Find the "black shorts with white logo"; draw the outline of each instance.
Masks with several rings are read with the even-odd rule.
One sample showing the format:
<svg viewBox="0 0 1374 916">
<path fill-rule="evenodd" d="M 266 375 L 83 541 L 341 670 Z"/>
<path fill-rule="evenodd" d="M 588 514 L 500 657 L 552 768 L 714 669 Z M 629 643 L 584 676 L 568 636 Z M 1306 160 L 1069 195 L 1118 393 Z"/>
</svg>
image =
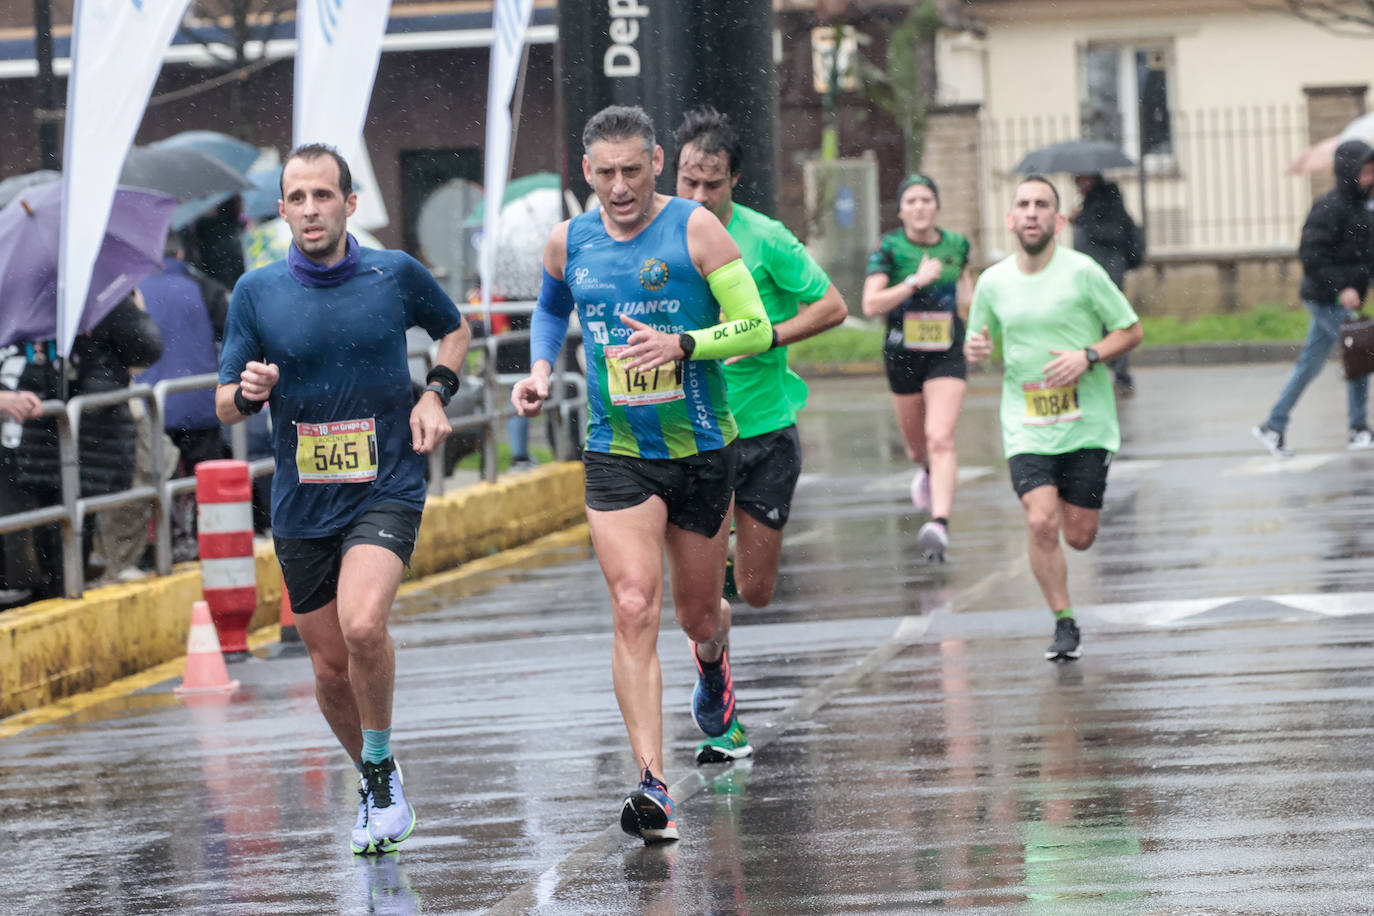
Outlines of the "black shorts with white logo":
<svg viewBox="0 0 1374 916">
<path fill-rule="evenodd" d="M 780 531 L 785 526 L 790 513 L 790 505 L 801 470 L 802 460 L 801 444 L 797 428 L 794 424 L 782 429 L 737 440 L 739 451 L 739 467 L 735 490 L 736 506 L 767 527 Z"/>
<path fill-rule="evenodd" d="M 588 451 L 584 453 L 586 506 L 596 511 L 613 511 L 638 506 L 654 495 L 660 497 L 668 506 L 668 521 L 678 527 L 710 538 L 718 532 L 728 512 L 737 474 L 738 454 L 735 440 L 720 449 L 678 459 L 650 459 Z"/>
<path fill-rule="evenodd" d="M 1105 449 L 1083 449 L 1057 455 L 1021 454 L 1013 455 L 1007 460 L 1012 484 L 1018 498 L 1041 486 L 1056 486 L 1061 500 L 1077 507 L 1096 510 L 1102 508 L 1109 467 L 1114 453 Z"/>
<path fill-rule="evenodd" d="M 357 544 L 369 544 L 387 548 L 408 565 L 415 545 L 422 515 L 421 510 L 400 503 L 382 503 L 367 510 L 340 533 L 320 538 L 287 538 L 274 536 L 275 551 L 294 614 L 305 614 L 325 606 L 336 598 L 342 558 L 348 549 Z"/>
</svg>

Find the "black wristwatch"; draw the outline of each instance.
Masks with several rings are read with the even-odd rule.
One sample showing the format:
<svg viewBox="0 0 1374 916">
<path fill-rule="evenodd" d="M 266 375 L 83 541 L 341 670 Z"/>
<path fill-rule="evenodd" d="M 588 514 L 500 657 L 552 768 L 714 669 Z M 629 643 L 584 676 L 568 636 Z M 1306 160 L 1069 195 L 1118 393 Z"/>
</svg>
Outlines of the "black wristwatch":
<svg viewBox="0 0 1374 916">
<path fill-rule="evenodd" d="M 236 409 L 243 417 L 252 416 L 260 412 L 267 402 L 247 399 L 242 392 L 241 386 L 234 389 L 233 402 Z"/>
<path fill-rule="evenodd" d="M 1097 351 L 1091 347 L 1086 347 L 1084 351 L 1089 367 L 1090 368 L 1096 365 L 1100 362 L 1100 357 Z"/>
<path fill-rule="evenodd" d="M 451 395 L 448 387 L 437 382 L 433 382 L 426 386 L 425 391 L 436 393 L 440 400 L 443 407 L 449 406 Z"/>
<path fill-rule="evenodd" d="M 695 339 L 690 334 L 684 333 L 679 334 L 679 345 L 684 355 L 683 360 L 691 360 L 696 344 Z"/>
</svg>

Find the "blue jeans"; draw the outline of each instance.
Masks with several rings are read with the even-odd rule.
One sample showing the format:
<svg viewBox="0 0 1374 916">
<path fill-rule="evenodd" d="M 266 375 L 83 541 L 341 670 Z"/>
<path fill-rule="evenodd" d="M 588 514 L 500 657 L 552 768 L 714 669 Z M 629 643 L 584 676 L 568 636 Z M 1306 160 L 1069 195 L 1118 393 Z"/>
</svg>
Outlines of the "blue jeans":
<svg viewBox="0 0 1374 916">
<path fill-rule="evenodd" d="M 1305 389 L 1320 372 L 1330 355 L 1332 347 L 1337 341 L 1341 322 L 1345 320 L 1347 313 L 1339 304 L 1328 304 L 1305 301 L 1305 305 L 1312 317 L 1307 336 L 1294 368 L 1270 413 L 1266 426 L 1280 433 L 1285 433 L 1291 411 Z M 1353 429 L 1367 426 L 1368 376 L 1347 383 L 1348 426 Z"/>
</svg>

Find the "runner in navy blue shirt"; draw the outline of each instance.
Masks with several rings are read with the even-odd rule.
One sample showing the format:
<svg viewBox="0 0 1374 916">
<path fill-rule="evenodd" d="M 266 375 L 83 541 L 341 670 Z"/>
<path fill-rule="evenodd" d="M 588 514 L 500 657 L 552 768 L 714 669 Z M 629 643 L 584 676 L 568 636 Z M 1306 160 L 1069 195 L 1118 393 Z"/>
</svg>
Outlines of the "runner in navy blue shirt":
<svg viewBox="0 0 1374 916">
<path fill-rule="evenodd" d="M 360 772 L 359 808 L 350 846 L 358 854 L 390 852 L 409 835 L 416 823 L 389 746 L 395 659 L 386 621 L 417 536 L 425 497 L 425 456 L 452 431 L 444 409 L 455 390 L 471 334 L 458 309 L 420 263 L 404 253 L 360 248 L 345 226 L 357 203 L 346 162 L 330 147 L 311 143 L 294 150 L 284 163 L 280 209 L 294 236 L 288 258 L 243 275 L 231 299 L 221 358 L 215 412 L 227 426 L 271 404 L 275 461 L 272 523 L 276 552 L 299 632 L 311 656 L 321 711 Z M 439 344 L 436 366 L 418 403 L 411 388 L 405 333 L 409 326 L 422 326 Z"/>
</svg>

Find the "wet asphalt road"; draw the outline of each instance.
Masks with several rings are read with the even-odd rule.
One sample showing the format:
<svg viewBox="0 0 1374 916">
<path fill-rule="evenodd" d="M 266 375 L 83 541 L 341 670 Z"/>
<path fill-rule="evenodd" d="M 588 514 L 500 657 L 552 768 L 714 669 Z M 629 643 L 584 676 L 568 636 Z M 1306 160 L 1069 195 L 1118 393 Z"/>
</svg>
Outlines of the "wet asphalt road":
<svg viewBox="0 0 1374 916">
<path fill-rule="evenodd" d="M 183 706 L 165 684 L 0 742 L 0 912 L 58 914 L 536 913 L 917 913 L 1374 913 L 1370 611 L 1374 606 L 1374 454 L 1344 451 L 1343 391 L 1333 368 L 1305 396 L 1289 434 L 1299 456 L 1281 464 L 1258 450 L 1248 433 L 1282 383 L 1286 366 L 1138 370 L 1139 394 L 1122 405 L 1126 444 L 1112 471 L 1100 540 L 1088 555 L 1070 555 L 1070 587 L 1086 637 L 1081 662 L 1055 666 L 1040 659 L 1052 625 L 1025 561 L 1022 521 L 999 454 L 992 379 L 975 379 L 958 436 L 963 470 L 948 564 L 920 560 L 907 490 L 909 475 L 880 377 L 816 382 L 802 429 L 808 464 L 786 538 L 782 585 L 768 610 L 737 609 L 731 655 L 742 717 L 758 750 L 753 762 L 693 768 L 692 662 L 667 610 L 662 635 L 666 749 L 683 841 L 647 849 L 618 831 L 615 810 L 636 777 L 610 687 L 608 603 L 599 570 L 586 548 L 566 551 L 565 564 L 493 579 L 486 593 L 410 595 L 392 621 L 399 654 L 395 743 L 421 821 L 400 855 L 357 861 L 345 847 L 356 801 L 351 770 L 317 713 L 306 660 L 251 660 L 230 669 L 244 686 L 227 706 Z"/>
</svg>

